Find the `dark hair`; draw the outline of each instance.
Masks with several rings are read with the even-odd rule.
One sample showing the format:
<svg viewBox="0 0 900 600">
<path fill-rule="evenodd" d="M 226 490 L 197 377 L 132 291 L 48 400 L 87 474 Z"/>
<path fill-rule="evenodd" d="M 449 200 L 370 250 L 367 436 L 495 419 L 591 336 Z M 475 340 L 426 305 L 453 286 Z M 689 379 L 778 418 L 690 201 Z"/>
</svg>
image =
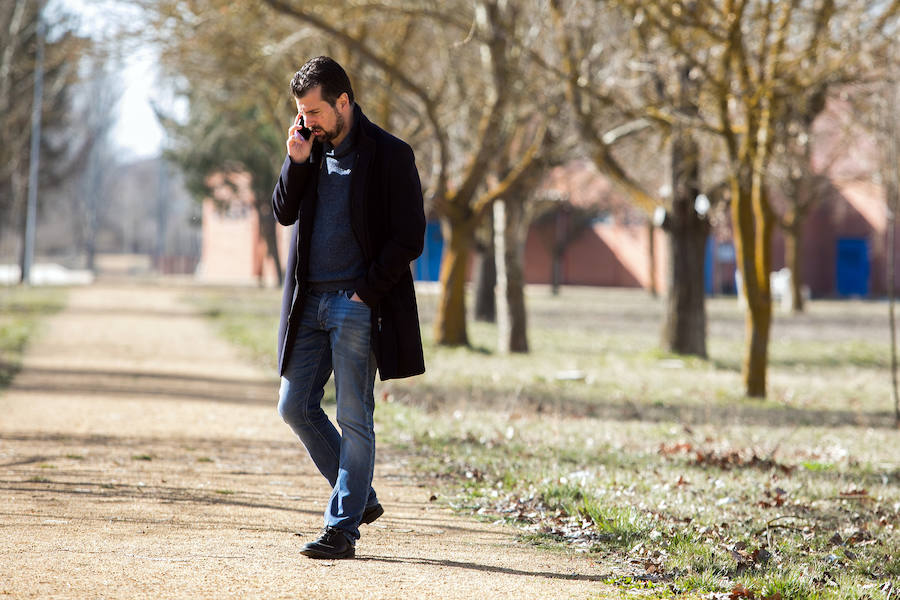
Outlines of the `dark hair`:
<svg viewBox="0 0 900 600">
<path fill-rule="evenodd" d="M 317 86 L 321 86 L 321 95 L 323 100 L 334 106 L 339 96 L 343 93 L 347 93 L 350 103 L 354 103 L 354 96 L 349 78 L 343 68 L 332 58 L 325 56 L 320 56 L 309 60 L 296 72 L 291 81 L 291 88 L 294 98 L 300 98 Z"/>
</svg>

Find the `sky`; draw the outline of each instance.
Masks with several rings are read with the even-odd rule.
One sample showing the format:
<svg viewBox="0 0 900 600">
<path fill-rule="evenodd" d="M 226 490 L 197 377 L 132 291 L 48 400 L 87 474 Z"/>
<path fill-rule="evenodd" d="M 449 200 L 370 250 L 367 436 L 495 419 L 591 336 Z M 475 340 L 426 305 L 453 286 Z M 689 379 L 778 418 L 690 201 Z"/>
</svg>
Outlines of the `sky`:
<svg viewBox="0 0 900 600">
<path fill-rule="evenodd" d="M 139 48 L 125 59 L 121 72 L 123 92 L 117 108 L 117 121 L 111 132 L 112 142 L 121 148 L 123 159 L 130 160 L 155 156 L 159 155 L 165 133 L 152 111 L 151 101 L 165 102 L 164 95 L 160 93 L 156 55 L 153 48 L 145 46 Z M 110 0 L 55 0 L 47 9 L 51 10 L 57 5 L 80 17 L 84 33 L 93 36 L 104 36 L 114 25 L 109 15 L 121 14 L 123 10 L 133 12 L 121 2 Z M 134 18 L 140 18 L 138 13 Z"/>
</svg>

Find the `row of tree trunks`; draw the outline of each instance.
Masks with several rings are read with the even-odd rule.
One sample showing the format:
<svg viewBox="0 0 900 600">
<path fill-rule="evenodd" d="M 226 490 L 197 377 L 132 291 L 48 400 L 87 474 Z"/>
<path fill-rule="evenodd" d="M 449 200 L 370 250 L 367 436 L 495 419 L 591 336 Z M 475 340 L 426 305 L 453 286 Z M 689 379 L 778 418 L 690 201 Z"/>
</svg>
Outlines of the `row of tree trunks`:
<svg viewBox="0 0 900 600">
<path fill-rule="evenodd" d="M 525 303 L 522 232 L 526 229 L 524 200 L 518 198 L 510 202 L 497 200 L 488 222 L 494 226 L 493 243 L 484 244 L 477 266 L 476 293 L 476 312 L 483 311 L 480 319 L 498 321 L 500 339 L 499 346 L 501 352 L 528 352 L 526 305 Z M 462 227 L 443 222 L 445 242 L 440 275 L 440 297 L 434 327 L 436 343 L 449 346 L 468 345 L 466 321 L 465 292 L 466 278 L 471 249 L 475 246 L 475 224 L 469 219 Z M 492 316 L 489 311 L 493 311 L 493 319 L 483 318 Z"/>
</svg>

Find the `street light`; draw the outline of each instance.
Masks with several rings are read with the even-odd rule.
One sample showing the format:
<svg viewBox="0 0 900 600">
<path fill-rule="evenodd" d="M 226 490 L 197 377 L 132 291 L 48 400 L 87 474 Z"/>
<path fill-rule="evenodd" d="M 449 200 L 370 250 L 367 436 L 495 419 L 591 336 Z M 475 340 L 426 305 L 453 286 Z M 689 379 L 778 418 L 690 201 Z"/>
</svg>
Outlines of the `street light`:
<svg viewBox="0 0 900 600">
<path fill-rule="evenodd" d="M 37 203 L 37 194 L 40 150 L 42 101 L 43 93 L 43 67 L 45 30 L 42 16 L 44 3 L 40 1 L 38 9 L 36 37 L 37 46 L 35 62 L 33 99 L 31 123 L 31 137 L 27 202 L 26 223 L 21 278 L 21 283 L 28 285 L 31 281 L 31 270 L 34 256 Z"/>
</svg>

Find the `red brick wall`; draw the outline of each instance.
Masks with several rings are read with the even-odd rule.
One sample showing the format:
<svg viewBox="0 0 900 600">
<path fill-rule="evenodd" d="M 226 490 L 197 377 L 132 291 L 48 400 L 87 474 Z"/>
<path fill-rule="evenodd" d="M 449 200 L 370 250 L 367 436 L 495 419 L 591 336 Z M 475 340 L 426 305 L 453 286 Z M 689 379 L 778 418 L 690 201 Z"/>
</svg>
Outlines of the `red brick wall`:
<svg viewBox="0 0 900 600">
<path fill-rule="evenodd" d="M 198 277 L 206 282 L 228 284 L 251 284 L 271 286 L 277 285 L 277 275 L 273 258 L 269 254 L 264 239 L 259 235 L 258 216 L 253 206 L 253 195 L 250 185 L 250 176 L 245 173 L 234 173 L 226 175 L 220 173 L 210 177 L 208 182 L 213 189 L 213 196 L 203 202 L 202 255 Z M 275 224 L 281 269 L 285 269 L 291 238 L 291 228 Z"/>
<path fill-rule="evenodd" d="M 255 245 L 258 238 L 255 213 L 248 207 L 235 206 L 225 210 L 220 209 L 210 197 L 203 202 L 202 225 L 202 253 L 198 276 L 204 281 L 214 283 L 231 283 L 244 284 L 254 282 Z"/>
<path fill-rule="evenodd" d="M 649 249 L 647 229 L 644 225 L 627 225 L 598 223 L 584 231 L 568 246 L 562 258 L 561 271 L 561 283 L 572 285 L 591 285 L 621 287 L 646 287 L 649 283 Z M 552 258 L 548 243 L 552 238 L 552 222 L 532 227 L 527 238 L 524 258 L 526 282 L 547 284 L 552 282 Z M 665 291 L 665 269 L 668 250 L 664 233 L 658 230 L 655 235 L 657 290 Z"/>
</svg>

